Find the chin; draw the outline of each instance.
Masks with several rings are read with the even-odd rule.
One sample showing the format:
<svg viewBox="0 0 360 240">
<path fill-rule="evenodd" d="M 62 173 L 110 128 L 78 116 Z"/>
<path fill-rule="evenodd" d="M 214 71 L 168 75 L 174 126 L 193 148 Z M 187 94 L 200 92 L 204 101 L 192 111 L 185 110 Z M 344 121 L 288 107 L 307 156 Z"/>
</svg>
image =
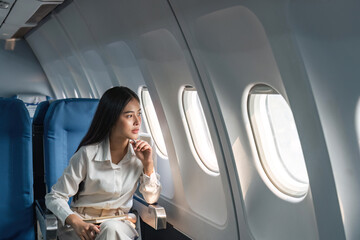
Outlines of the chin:
<svg viewBox="0 0 360 240">
<path fill-rule="evenodd" d="M 139 133 L 133 134 L 135 133 L 131 133 L 130 137 L 131 136 L 130 138 L 135 139 L 137 139 L 139 135 Z"/>
</svg>

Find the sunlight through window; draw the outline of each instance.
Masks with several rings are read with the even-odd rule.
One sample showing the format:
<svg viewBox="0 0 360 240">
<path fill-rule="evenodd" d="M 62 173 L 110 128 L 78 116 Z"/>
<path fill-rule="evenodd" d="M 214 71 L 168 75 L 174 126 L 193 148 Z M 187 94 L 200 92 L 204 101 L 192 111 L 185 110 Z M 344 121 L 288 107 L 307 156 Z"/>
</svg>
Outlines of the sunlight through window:
<svg viewBox="0 0 360 240">
<path fill-rule="evenodd" d="M 252 91 L 249 97 L 249 116 L 262 166 L 270 180 L 281 192 L 294 197 L 302 197 L 307 193 L 309 182 L 303 154 L 297 130 L 291 109 L 288 104 L 282 96 L 273 90 L 269 94 L 269 89 L 263 93 L 260 91 Z"/>
<path fill-rule="evenodd" d="M 203 109 L 200 102 L 197 91 L 193 88 L 186 87 L 183 92 L 182 99 L 183 108 L 186 121 L 185 126 L 188 130 L 188 138 L 191 139 L 190 144 L 196 159 L 200 159 L 201 162 L 199 162 L 200 166 L 203 165 L 209 170 L 213 172 L 218 173 L 219 169 L 215 153 L 208 126 L 204 113 Z"/>
<path fill-rule="evenodd" d="M 160 126 L 159 122 L 154 106 L 147 88 L 143 87 L 141 90 L 141 101 L 144 114 L 145 121 L 144 121 L 148 132 L 151 133 L 158 151 L 162 156 L 162 157 L 167 158 L 167 153 L 165 144 L 162 132 Z"/>
</svg>

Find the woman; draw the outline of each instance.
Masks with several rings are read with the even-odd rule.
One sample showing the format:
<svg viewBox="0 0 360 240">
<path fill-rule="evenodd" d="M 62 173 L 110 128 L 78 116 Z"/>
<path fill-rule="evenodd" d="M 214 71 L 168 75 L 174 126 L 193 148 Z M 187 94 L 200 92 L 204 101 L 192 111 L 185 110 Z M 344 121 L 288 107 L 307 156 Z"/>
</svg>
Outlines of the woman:
<svg viewBox="0 0 360 240">
<path fill-rule="evenodd" d="M 138 234 L 129 220 L 107 220 L 99 226 L 82 220 L 91 218 L 127 214 L 132 206 L 132 197 L 140 180 L 139 190 L 149 204 L 158 201 L 161 188 L 159 181 L 159 175 L 154 172 L 154 162 L 156 154 L 150 137 L 139 133 L 141 122 L 141 111 L 138 96 L 127 87 L 115 87 L 106 91 L 100 100 L 98 107 L 89 129 L 69 163 L 63 174 L 52 188 L 51 192 L 46 195 L 46 205 L 60 220 L 58 235 L 60 239 L 134 239 Z M 67 200 L 74 195 L 70 208 Z"/>
</svg>

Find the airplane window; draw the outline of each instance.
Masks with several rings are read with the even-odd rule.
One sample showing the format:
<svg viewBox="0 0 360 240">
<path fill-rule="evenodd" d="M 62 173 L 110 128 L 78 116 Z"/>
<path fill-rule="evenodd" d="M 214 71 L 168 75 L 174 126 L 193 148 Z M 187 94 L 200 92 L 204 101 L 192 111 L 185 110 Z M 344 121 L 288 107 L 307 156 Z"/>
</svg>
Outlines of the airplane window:
<svg viewBox="0 0 360 240">
<path fill-rule="evenodd" d="M 149 93 L 147 89 L 148 88 L 143 87 L 142 89 L 141 87 L 141 101 L 142 107 L 144 111 L 145 124 L 147 129 L 151 134 L 153 138 L 158 151 L 162 157 L 167 158 L 167 153 L 165 144 L 163 136 L 157 116 Z"/>
<path fill-rule="evenodd" d="M 293 197 L 302 197 L 307 193 L 309 182 L 303 154 L 297 130 L 291 109 L 285 99 L 274 90 L 266 86 L 261 86 L 252 90 L 249 97 L 249 103 L 248 107 L 250 120 L 262 166 L 271 182 L 282 192 Z"/>
<path fill-rule="evenodd" d="M 184 124 L 187 131 L 189 142 L 195 158 L 201 167 L 206 166 L 205 170 L 209 170 L 213 173 L 218 173 L 219 169 L 214 149 L 209 130 L 204 113 L 203 109 L 200 102 L 197 91 L 191 87 L 185 87 L 182 96 L 182 108 L 184 112 Z"/>
</svg>

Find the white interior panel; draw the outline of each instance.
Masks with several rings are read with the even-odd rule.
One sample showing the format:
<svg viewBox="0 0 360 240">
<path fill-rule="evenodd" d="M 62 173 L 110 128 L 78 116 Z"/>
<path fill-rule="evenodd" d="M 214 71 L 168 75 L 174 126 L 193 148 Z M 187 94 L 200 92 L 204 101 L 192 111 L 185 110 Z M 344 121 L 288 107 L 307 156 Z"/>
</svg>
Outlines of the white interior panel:
<svg viewBox="0 0 360 240">
<path fill-rule="evenodd" d="M 247 8 L 240 6 L 234 6 L 209 13 L 198 17 L 194 23 L 194 31 L 196 31 L 196 38 L 199 43 L 202 59 L 205 63 L 216 90 L 220 106 L 223 110 L 223 115 L 234 151 L 239 154 L 234 156 L 237 162 L 247 218 L 250 230 L 255 239 L 286 239 L 290 237 L 294 239 L 317 239 L 317 232 L 310 193 L 303 201 L 296 203 L 285 201 L 274 194 L 263 181 L 264 173 L 258 170 L 256 166 L 259 160 L 253 144 L 249 145 L 254 139 L 246 137 L 251 133 L 248 128 L 247 111 L 247 90 L 255 83 L 266 83 L 283 92 L 282 80 L 265 33 L 261 24 L 254 14 Z"/>
<path fill-rule="evenodd" d="M 53 69 L 54 65 L 54 52 L 53 48 L 50 43 L 43 35 L 39 29 L 38 29 L 26 38 L 27 41 L 31 47 L 40 63 L 48 79 L 50 85 L 54 93 L 54 98 L 64 98 L 66 97 L 63 93 L 62 85 L 59 85 L 60 81 L 56 80 L 58 77 L 55 69 Z"/>
<path fill-rule="evenodd" d="M 37 55 L 40 62 L 43 63 L 45 71 L 51 84 L 53 87 L 56 94 L 56 98 L 65 98 L 76 97 L 74 90 L 75 89 L 77 93 L 79 90 L 77 86 L 75 86 L 75 82 L 69 68 L 71 67 L 66 61 L 66 57 L 70 55 L 71 53 L 65 38 L 64 33 L 59 25 L 53 17 L 43 25 L 41 30 L 37 30 L 31 35 L 37 35 L 38 37 L 29 38 L 28 41 L 31 46 L 34 50 Z M 39 44 L 44 41 L 39 38 L 45 38 L 45 46 Z M 45 49 L 50 51 L 45 53 Z M 41 52 L 37 50 L 41 48 Z M 59 92 L 61 88 L 61 94 Z M 49 48 L 46 49 L 47 45 Z"/>
<path fill-rule="evenodd" d="M 245 213 L 249 230 L 255 239 L 312 239 L 323 238 L 340 239 L 344 238 L 339 206 L 330 163 L 322 132 L 319 123 L 316 107 L 308 80 L 304 75 L 291 34 L 285 26 L 279 23 L 286 22 L 287 10 L 287 1 L 269 5 L 262 1 L 244 2 L 243 6 L 236 1 L 203 1 L 195 5 L 190 1 L 175 1 L 171 2 L 193 54 L 203 80 L 213 87 L 220 106 L 229 137 L 232 145 L 240 182 Z M 250 88 L 257 83 L 265 83 L 276 89 L 288 100 L 293 111 L 299 132 L 307 166 L 310 171 L 309 175 L 311 190 L 303 201 L 294 201 L 290 198 L 286 200 L 277 196 L 266 186 L 265 181 L 269 181 L 258 162 L 258 158 L 247 116 L 247 99 Z M 248 231 L 244 226 L 240 226 L 240 231 Z M 333 226 L 330 230 L 326 225 Z M 321 172 L 317 171 L 321 167 Z M 322 204 L 327 201 L 327 205 Z"/>
<path fill-rule="evenodd" d="M 358 226 L 360 219 L 360 205 L 358 204 L 360 196 L 360 158 L 358 140 L 356 133 L 356 119 L 356 110 L 360 95 L 360 70 L 359 66 L 360 58 L 360 31 L 357 26 L 360 21 L 359 11 L 360 3 L 356 1 L 334 2 L 327 4 L 316 0 L 311 6 L 294 1 L 289 6 L 289 20 L 294 31 L 299 48 L 312 86 L 328 148 L 340 203 L 346 236 L 346 239 L 360 239 L 360 230 Z"/>
<path fill-rule="evenodd" d="M 74 89 L 79 93 L 79 89 L 77 85 L 71 70 L 71 65 L 67 62 L 67 57 L 72 55 L 72 52 L 68 42 L 65 34 L 61 26 L 57 21 L 56 18 L 52 18 L 42 26 L 42 33 L 44 37 L 48 40 L 53 48 L 53 50 L 56 55 L 53 59 L 54 59 L 53 67 L 55 68 L 58 75 L 59 84 L 62 85 L 62 89 L 64 89 L 65 94 L 67 98 L 76 97 Z"/>
<path fill-rule="evenodd" d="M 81 16 L 78 10 L 74 4 L 69 4 L 55 15 L 57 20 L 62 26 L 64 32 L 66 33 L 68 40 L 71 44 L 73 48 L 73 56 L 78 62 L 80 68 L 78 71 L 85 75 L 81 81 L 88 85 L 87 89 L 91 88 L 90 89 L 94 96 L 97 98 L 101 97 L 101 93 L 105 91 L 109 84 L 104 84 L 99 88 L 96 87 L 100 84 L 96 84 L 97 80 L 95 78 L 91 69 L 88 65 L 87 60 L 84 53 L 91 49 L 95 47 L 92 37 L 84 20 Z"/>
<path fill-rule="evenodd" d="M 185 133 L 180 112 L 184 110 L 179 108 L 179 102 L 183 100 L 179 96 L 183 85 L 190 85 L 194 86 L 193 78 L 186 63 L 185 58 L 179 45 L 173 35 L 168 30 L 160 29 L 143 35 L 140 40 L 141 48 L 145 54 L 144 57 L 146 64 L 159 92 L 166 91 L 173 97 L 164 106 L 166 112 L 174 116 L 172 120 L 169 124 L 176 137 L 174 141 L 182 176 L 186 198 L 191 209 L 195 212 L 219 225 L 225 224 L 226 218 L 226 205 L 218 203 L 225 203 L 224 194 L 223 195 L 221 180 L 219 176 L 212 176 L 204 172 L 197 163 L 188 144 L 188 140 Z M 168 88 L 160 91 L 159 83 L 165 86 L 168 84 L 175 86 L 171 92 Z M 186 142 L 186 144 L 182 144 L 176 141 Z M 163 50 L 166 45 L 166 51 Z"/>
<path fill-rule="evenodd" d="M 8 40 L 8 43 L 4 40 L 0 40 L 0 70 L 1 74 L 0 89 L 0 97 L 10 97 L 17 94 L 39 94 L 41 95 L 54 96 L 48 81 L 38 60 L 37 60 L 27 42 L 23 40 Z"/>
</svg>

